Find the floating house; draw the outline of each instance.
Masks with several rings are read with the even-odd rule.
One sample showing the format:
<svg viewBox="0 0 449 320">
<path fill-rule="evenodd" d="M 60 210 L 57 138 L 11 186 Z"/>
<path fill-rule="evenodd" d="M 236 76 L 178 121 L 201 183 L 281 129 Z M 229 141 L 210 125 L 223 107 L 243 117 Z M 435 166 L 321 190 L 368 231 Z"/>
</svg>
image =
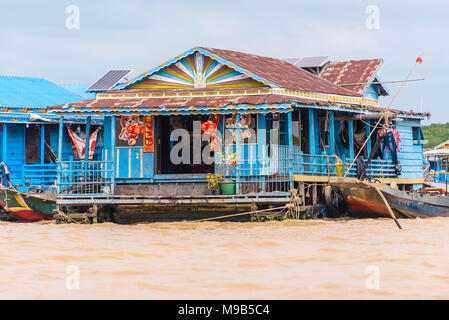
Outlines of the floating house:
<svg viewBox="0 0 449 320">
<path fill-rule="evenodd" d="M 429 183 L 433 183 L 433 185 L 442 184 L 446 185 L 449 181 L 448 177 L 449 169 L 449 140 L 447 140 L 433 148 L 429 148 L 426 150 L 424 150 L 424 157 L 428 164 L 428 169 L 426 177 Z"/>
<path fill-rule="evenodd" d="M 59 124 L 60 120 L 58 115 L 47 112 L 46 107 L 58 104 L 84 100 L 85 97 L 78 95 L 44 79 L 37 78 L 10 76 L 0 76 L 0 160 L 9 166 L 12 182 L 19 187 L 19 190 L 25 191 L 31 186 L 48 186 L 54 184 L 56 180 L 56 154 L 60 153 L 63 159 L 69 159 L 73 154 L 71 143 L 66 130 L 60 131 Z M 73 125 L 75 131 L 85 130 L 85 119 L 78 116 L 65 117 L 64 125 Z M 94 123 L 101 124 L 101 119 L 94 118 Z M 99 141 L 100 147 L 103 142 Z"/>
<path fill-rule="evenodd" d="M 68 103 L 48 108 L 62 118 L 75 116 L 90 117 L 104 117 L 104 144 L 101 161 L 60 162 L 58 178 L 58 202 L 61 212 L 73 213 L 80 208 L 86 212 L 140 220 L 146 214 L 156 217 L 174 211 L 184 218 L 195 216 L 190 212 L 233 211 L 267 207 L 288 202 L 291 188 L 297 189 L 299 200 L 304 208 L 313 208 L 323 202 L 322 189 L 330 177 L 338 175 L 357 176 L 357 166 L 352 164 L 363 143 L 384 111 L 378 101 L 379 96 L 389 94 L 377 80 L 382 63 L 381 59 L 338 62 L 307 59 L 301 63 L 302 58 L 283 60 L 233 51 L 200 47 L 195 47 L 142 74 L 107 91 L 97 92 L 95 99 Z M 367 175 L 386 183 L 396 183 L 403 189 L 418 188 L 424 181 L 422 173 L 423 159 L 423 139 L 419 123 L 430 114 L 389 109 L 389 114 L 401 139 L 400 152 L 384 146 L 368 168 Z M 209 174 L 219 175 L 236 186 L 228 194 L 212 195 Z M 375 133 L 360 154 L 366 159 L 377 138 Z"/>
</svg>

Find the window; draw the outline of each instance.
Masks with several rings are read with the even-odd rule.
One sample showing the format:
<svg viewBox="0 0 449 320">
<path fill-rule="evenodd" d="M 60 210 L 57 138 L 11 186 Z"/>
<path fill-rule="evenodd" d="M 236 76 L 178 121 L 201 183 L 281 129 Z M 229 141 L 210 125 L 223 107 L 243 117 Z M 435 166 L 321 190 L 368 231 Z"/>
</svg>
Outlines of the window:
<svg viewBox="0 0 449 320">
<path fill-rule="evenodd" d="M 240 114 L 240 123 L 243 125 L 248 127 L 248 129 L 240 129 L 240 143 L 242 144 L 257 143 L 257 114 Z M 228 114 L 230 115 L 225 115 L 223 123 L 224 133 L 224 138 L 225 144 L 234 144 L 236 135 L 236 129 L 229 129 L 227 128 L 236 125 L 236 114 Z"/>
<path fill-rule="evenodd" d="M 300 134 L 300 117 L 299 110 L 294 110 L 292 113 L 292 135 L 293 145 L 296 146 L 300 146 L 301 137 Z"/>
<path fill-rule="evenodd" d="M 266 134 L 267 144 L 280 145 L 288 145 L 288 113 L 270 113 L 266 115 Z"/>
<path fill-rule="evenodd" d="M 248 127 L 249 128 L 245 130 L 241 130 L 240 134 L 241 136 L 241 144 L 253 144 L 257 143 L 257 115 L 255 114 L 241 114 L 240 117 L 240 123 L 243 125 Z"/>
<path fill-rule="evenodd" d="M 319 110 L 318 116 L 319 122 L 319 128 L 320 148 L 323 150 L 329 147 L 330 135 L 329 113 L 327 110 Z"/>
<path fill-rule="evenodd" d="M 427 143 L 427 139 L 426 141 L 422 132 L 421 127 L 412 127 L 412 130 L 413 144 L 418 145 L 425 144 Z"/>
</svg>

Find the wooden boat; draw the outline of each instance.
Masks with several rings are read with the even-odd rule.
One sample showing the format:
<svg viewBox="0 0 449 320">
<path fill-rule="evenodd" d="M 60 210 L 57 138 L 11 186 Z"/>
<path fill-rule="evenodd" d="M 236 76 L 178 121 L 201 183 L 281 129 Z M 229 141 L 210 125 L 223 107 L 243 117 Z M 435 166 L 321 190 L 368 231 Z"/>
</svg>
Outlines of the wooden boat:
<svg viewBox="0 0 449 320">
<path fill-rule="evenodd" d="M 0 164 L 1 171 L 0 176 L 0 220 L 12 221 L 16 220 L 33 222 L 37 221 L 53 219 L 53 213 L 56 208 L 56 196 L 44 193 L 26 192 L 19 192 L 9 179 L 9 171 L 8 166 L 2 162 Z"/>
<path fill-rule="evenodd" d="M 56 208 L 56 197 L 52 195 L 31 193 L 30 192 L 22 193 L 16 190 L 4 187 L 0 185 L 0 207 L 2 208 L 4 220 L 12 220 L 11 217 L 20 221 L 28 221 L 32 222 L 44 220 L 49 220 L 53 219 L 53 212 Z M 10 217 L 6 216 L 4 215 L 9 215 Z"/>
<path fill-rule="evenodd" d="M 329 183 L 332 191 L 342 198 L 343 207 L 336 209 L 346 210 L 350 216 L 357 217 L 390 217 L 387 206 L 376 189 L 376 186 L 383 195 L 397 217 L 410 218 L 423 217 L 449 217 L 449 197 L 440 195 L 432 195 L 424 193 L 401 191 L 384 184 L 378 183 L 366 182 L 349 178 L 332 178 Z"/>
</svg>

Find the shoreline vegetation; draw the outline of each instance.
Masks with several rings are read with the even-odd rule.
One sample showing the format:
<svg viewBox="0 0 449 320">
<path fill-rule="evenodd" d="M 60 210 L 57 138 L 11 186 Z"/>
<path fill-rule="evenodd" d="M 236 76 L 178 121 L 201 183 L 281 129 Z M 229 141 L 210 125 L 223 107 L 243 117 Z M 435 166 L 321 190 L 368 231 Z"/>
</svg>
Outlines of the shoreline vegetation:
<svg viewBox="0 0 449 320">
<path fill-rule="evenodd" d="M 432 148 L 449 139 L 449 123 L 435 123 L 428 125 L 424 125 L 422 126 L 422 130 L 424 137 L 428 140 L 428 144 L 425 145 L 426 148 Z"/>
</svg>

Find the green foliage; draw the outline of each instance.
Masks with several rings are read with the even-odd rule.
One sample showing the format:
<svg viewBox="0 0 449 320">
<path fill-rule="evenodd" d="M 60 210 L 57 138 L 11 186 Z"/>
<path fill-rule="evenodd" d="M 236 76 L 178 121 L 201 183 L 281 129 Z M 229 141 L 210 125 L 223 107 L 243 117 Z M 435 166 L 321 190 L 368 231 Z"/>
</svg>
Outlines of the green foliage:
<svg viewBox="0 0 449 320">
<path fill-rule="evenodd" d="M 434 123 L 427 126 L 422 126 L 422 130 L 424 137 L 424 139 L 428 140 L 428 144 L 424 146 L 427 148 L 432 148 L 449 139 L 449 123 L 442 124 L 438 123 Z"/>
</svg>

